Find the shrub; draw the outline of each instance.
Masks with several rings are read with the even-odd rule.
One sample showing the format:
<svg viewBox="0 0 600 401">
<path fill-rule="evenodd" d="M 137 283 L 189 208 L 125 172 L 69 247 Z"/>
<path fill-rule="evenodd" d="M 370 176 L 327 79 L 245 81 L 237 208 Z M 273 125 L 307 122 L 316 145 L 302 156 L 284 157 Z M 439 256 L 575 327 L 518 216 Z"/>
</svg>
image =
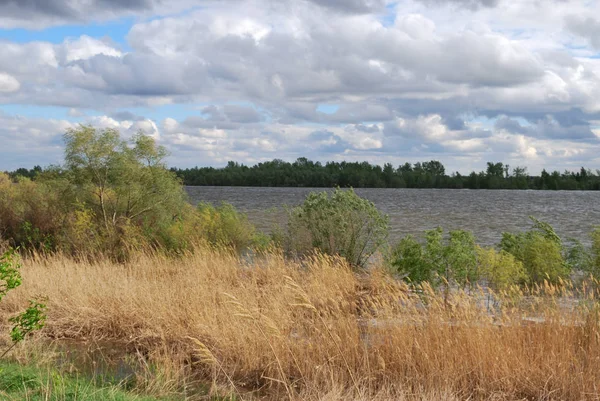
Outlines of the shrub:
<svg viewBox="0 0 600 401">
<path fill-rule="evenodd" d="M 592 232 L 590 236 L 592 241 L 591 246 L 591 255 L 587 270 L 596 278 L 600 278 L 600 227 L 596 227 Z"/>
<path fill-rule="evenodd" d="M 237 211 L 233 205 L 225 202 L 216 207 L 208 203 L 201 202 L 197 207 L 198 219 L 198 228 L 200 231 L 200 236 L 212 245 L 230 247 L 238 251 L 249 247 L 258 245 L 260 246 L 264 245 L 264 238 L 257 231 L 253 224 L 250 223 L 246 215 Z"/>
<path fill-rule="evenodd" d="M 0 235 L 13 246 L 20 247 L 25 250 L 34 250 L 47 251 L 55 249 L 57 238 L 63 230 L 66 216 L 62 203 L 60 188 L 49 183 L 42 183 L 34 182 L 27 178 L 19 177 L 16 182 L 10 181 L 6 175 L 0 173 Z"/>
<path fill-rule="evenodd" d="M 356 195 L 353 189 L 343 190 L 336 188 L 332 194 L 311 192 L 300 206 L 290 210 L 286 234 L 284 240 L 284 246 L 290 251 L 301 255 L 316 249 L 328 255 L 340 255 L 355 267 L 364 267 L 369 259 L 386 240 L 389 232 L 389 219 L 377 209 L 373 203 Z"/>
<path fill-rule="evenodd" d="M 399 273 L 403 275 L 406 280 L 413 283 L 427 282 L 432 283 L 437 279 L 436 272 L 431 263 L 423 246 L 412 236 L 409 235 L 401 239 L 393 251 L 390 263 L 393 268 Z"/>
<path fill-rule="evenodd" d="M 426 231 L 426 239 L 424 244 L 420 244 L 410 236 L 406 237 L 400 241 L 393 251 L 390 262 L 391 266 L 409 281 L 414 283 L 427 282 L 434 286 L 438 286 L 443 283 L 455 283 L 463 287 L 478 280 L 478 273 L 475 240 L 470 232 L 459 230 L 450 231 L 447 239 L 445 241 L 442 228 Z"/>
<path fill-rule="evenodd" d="M 46 318 L 45 312 L 46 306 L 42 299 L 33 299 L 29 301 L 29 306 L 22 312 L 8 319 L 12 326 L 10 335 L 13 345 L 4 351 L 0 356 L 0 358 L 4 357 L 9 350 L 13 348 L 16 344 L 24 340 L 32 332 L 43 328 Z M 0 255 L 0 301 L 12 290 L 18 287 L 22 284 L 22 279 L 19 270 L 21 266 L 15 251 L 12 249 Z"/>
<path fill-rule="evenodd" d="M 552 283 L 556 283 L 563 279 L 568 277 L 571 271 L 571 267 L 567 262 L 563 254 L 564 249 L 560 238 L 549 224 L 530 217 L 533 222 L 533 226 L 531 230 L 523 233 L 503 233 L 502 239 L 500 245 L 501 249 L 511 254 L 519 261 L 523 264 L 527 277 L 526 281 L 530 284 L 542 283 L 545 279 Z"/>
<path fill-rule="evenodd" d="M 78 256 L 107 255 L 119 260 L 126 259 L 132 249 L 168 247 L 167 232 L 174 223 L 179 220 L 187 205 L 184 188 L 174 174 L 167 169 L 163 161 L 167 153 L 164 148 L 157 146 L 153 139 L 140 132 L 128 143 L 120 138 L 118 131 L 110 129 L 100 130 L 87 125 L 69 130 L 65 135 L 65 163 L 63 167 L 51 168 L 37 175 L 35 181 L 20 177 L 12 183 L 6 175 L 0 175 L 0 234 L 14 246 L 41 251 L 59 250 Z"/>
<path fill-rule="evenodd" d="M 490 287 L 500 291 L 509 289 L 511 286 L 516 285 L 526 280 L 527 276 L 522 262 L 518 261 L 513 255 L 503 250 L 498 251 L 493 248 L 487 248 L 477 247 L 477 258 L 481 277 L 487 280 Z"/>
</svg>

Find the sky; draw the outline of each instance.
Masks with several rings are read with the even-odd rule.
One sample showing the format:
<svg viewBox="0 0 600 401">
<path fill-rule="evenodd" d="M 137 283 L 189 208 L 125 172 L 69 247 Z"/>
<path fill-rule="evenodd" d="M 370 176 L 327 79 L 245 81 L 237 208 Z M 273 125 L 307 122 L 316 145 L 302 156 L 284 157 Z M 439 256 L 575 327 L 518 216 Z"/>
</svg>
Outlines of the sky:
<svg viewBox="0 0 600 401">
<path fill-rule="evenodd" d="M 375 164 L 440 160 L 448 172 L 482 170 L 489 161 L 529 167 L 529 172 L 600 167 L 600 1 L 548 0 L 161 0 L 0 0 L 0 171 L 62 162 L 64 131 L 82 124 L 119 129 L 125 139 L 142 129 L 170 151 L 169 166 L 223 166 L 230 160 L 250 164 L 277 158 L 292 161 L 299 157 L 322 161 L 368 161 Z"/>
</svg>

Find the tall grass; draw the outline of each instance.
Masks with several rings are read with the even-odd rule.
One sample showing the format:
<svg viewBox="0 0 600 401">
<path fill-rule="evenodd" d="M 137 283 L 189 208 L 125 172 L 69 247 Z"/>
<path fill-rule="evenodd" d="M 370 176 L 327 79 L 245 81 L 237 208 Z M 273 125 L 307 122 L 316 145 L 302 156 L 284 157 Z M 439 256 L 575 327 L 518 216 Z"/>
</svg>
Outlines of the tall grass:
<svg viewBox="0 0 600 401">
<path fill-rule="evenodd" d="M 170 376 L 162 380 L 198 380 L 210 386 L 213 394 L 232 395 L 240 399 L 297 400 L 427 400 L 600 399 L 600 321 L 597 294 L 591 285 L 577 291 L 565 284 L 556 286 L 546 284 L 527 291 L 513 289 L 494 296 L 483 290 L 452 292 L 449 300 L 426 285 L 412 289 L 378 268 L 356 274 L 342 258 L 315 255 L 303 261 L 289 261 L 275 251 L 251 262 L 229 253 L 205 250 L 175 260 L 156 255 L 142 255 L 121 266 L 109 261 L 79 262 L 58 255 L 26 259 L 23 270 L 24 285 L 0 305 L 3 320 L 33 295 L 43 294 L 49 297 L 47 324 L 40 335 L 56 340 L 105 341 L 137 349 L 151 363 L 161 365 Z"/>
</svg>

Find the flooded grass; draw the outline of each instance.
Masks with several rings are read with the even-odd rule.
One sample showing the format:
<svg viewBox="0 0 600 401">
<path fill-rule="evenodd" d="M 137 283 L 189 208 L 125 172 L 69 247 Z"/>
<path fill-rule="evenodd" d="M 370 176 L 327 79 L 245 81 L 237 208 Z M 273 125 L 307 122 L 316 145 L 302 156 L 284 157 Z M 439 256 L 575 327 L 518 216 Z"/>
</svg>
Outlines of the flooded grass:
<svg viewBox="0 0 600 401">
<path fill-rule="evenodd" d="M 44 368 L 20 365 L 15 363 L 0 362 L 0 399 L 7 401 L 68 401 L 166 401 L 166 398 L 159 399 L 155 397 L 138 395 L 127 391 L 121 386 L 115 385 L 99 384 L 93 380 L 74 375 L 65 374 L 54 368 Z"/>
</svg>

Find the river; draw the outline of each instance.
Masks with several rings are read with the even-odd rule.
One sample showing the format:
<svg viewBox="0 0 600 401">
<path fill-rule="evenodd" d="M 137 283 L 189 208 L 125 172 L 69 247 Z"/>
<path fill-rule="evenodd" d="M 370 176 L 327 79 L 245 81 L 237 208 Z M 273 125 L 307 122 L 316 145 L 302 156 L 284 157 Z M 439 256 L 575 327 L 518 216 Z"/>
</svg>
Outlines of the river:
<svg viewBox="0 0 600 401">
<path fill-rule="evenodd" d="M 356 189 L 357 194 L 370 200 L 382 211 L 390 216 L 390 240 L 394 242 L 409 233 L 420 237 L 425 230 L 440 226 L 446 229 L 465 229 L 473 232 L 480 244 L 490 245 L 499 242 L 502 232 L 527 230 L 531 225 L 530 215 L 551 224 L 564 239 L 575 238 L 587 243 L 593 226 L 600 225 L 600 192 L 576 191 L 483 190 L 421 189 Z M 293 206 L 300 204 L 309 192 L 327 190 L 322 188 L 219 187 L 185 187 L 193 203 L 203 201 L 218 204 L 222 201 L 228 202 L 247 214 L 250 220 L 261 230 L 269 232 L 275 224 L 282 224 L 285 220 L 284 205 Z"/>
</svg>

